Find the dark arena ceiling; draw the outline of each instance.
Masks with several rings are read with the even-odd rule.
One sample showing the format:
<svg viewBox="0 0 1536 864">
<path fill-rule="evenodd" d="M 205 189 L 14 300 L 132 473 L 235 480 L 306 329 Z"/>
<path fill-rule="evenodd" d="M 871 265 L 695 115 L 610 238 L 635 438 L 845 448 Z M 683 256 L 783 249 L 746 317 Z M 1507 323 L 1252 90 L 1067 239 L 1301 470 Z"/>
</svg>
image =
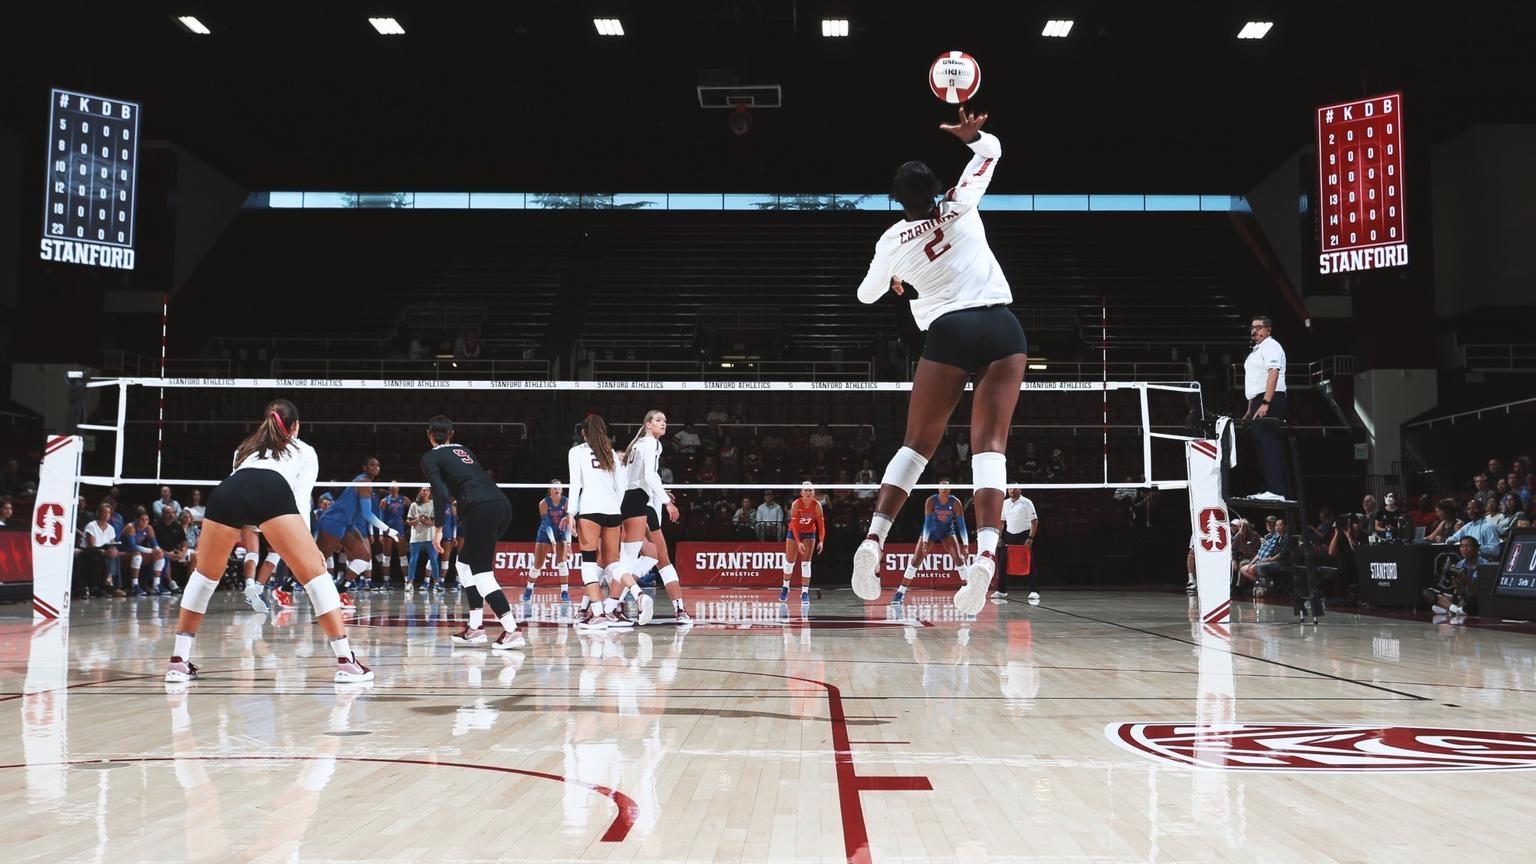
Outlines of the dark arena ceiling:
<svg viewBox="0 0 1536 864">
<path fill-rule="evenodd" d="M 1518 3 L 1235 2 L 792 2 L 407 0 L 316 2 L 29 2 L 8 9 L 0 43 L 6 85 L 0 93 L 0 124 L 40 147 L 50 85 L 142 101 L 146 140 L 170 140 L 252 189 L 334 189 L 849 192 L 882 190 L 896 163 L 913 157 L 959 166 L 962 156 L 934 127 L 951 113 L 925 86 L 927 66 L 943 50 L 963 49 L 981 61 L 984 81 L 974 106 L 989 113 L 1012 158 L 997 191 L 1242 193 L 1311 140 L 1315 105 L 1402 89 L 1409 147 L 1431 145 L 1478 121 L 1529 122 L 1534 112 L 1531 11 Z M 783 86 L 784 108 L 754 111 L 750 134 L 733 135 L 725 111 L 700 109 L 694 87 L 704 75 Z M 1235 38 L 1249 19 L 1275 22 L 1261 41 Z M 1075 21 L 1067 39 L 1043 38 L 1042 25 L 1051 18 Z M 848 18 L 848 38 L 823 38 L 823 17 Z M 407 31 L 382 37 L 366 19 L 391 15 Z M 602 37 L 593 18 L 619 17 L 625 36 Z M 195 36 L 176 20 L 194 14 L 214 32 Z"/>
</svg>

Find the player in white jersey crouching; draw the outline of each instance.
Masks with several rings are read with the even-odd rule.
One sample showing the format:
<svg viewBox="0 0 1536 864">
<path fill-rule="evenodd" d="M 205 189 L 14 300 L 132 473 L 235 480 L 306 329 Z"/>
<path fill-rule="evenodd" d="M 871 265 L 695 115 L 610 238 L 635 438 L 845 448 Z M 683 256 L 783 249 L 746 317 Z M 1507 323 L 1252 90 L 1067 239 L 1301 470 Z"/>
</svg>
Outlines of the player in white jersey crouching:
<svg viewBox="0 0 1536 864">
<path fill-rule="evenodd" d="M 863 600 L 878 598 L 881 549 L 893 521 L 934 452 L 972 373 L 976 375 L 971 420 L 972 467 L 977 533 L 977 558 L 965 571 L 966 584 L 954 597 L 959 610 L 972 615 L 985 605 L 987 587 L 995 570 L 1005 484 L 1007 436 L 1027 362 L 1025 334 L 1009 306 L 1013 294 L 988 244 L 977 206 L 993 175 L 1002 150 L 997 138 L 981 130 L 988 116 L 969 114 L 962 106 L 957 122 L 940 127 L 967 144 L 974 154 L 957 185 L 937 200 L 941 187 L 931 170 L 922 162 L 903 163 L 893 181 L 891 197 L 901 203 L 906 217 L 884 232 L 857 295 L 862 303 L 873 303 L 889 291 L 908 300 L 917 326 L 928 335 L 914 378 L 903 445 L 886 468 L 867 538 L 855 552 L 852 587 Z"/>
</svg>

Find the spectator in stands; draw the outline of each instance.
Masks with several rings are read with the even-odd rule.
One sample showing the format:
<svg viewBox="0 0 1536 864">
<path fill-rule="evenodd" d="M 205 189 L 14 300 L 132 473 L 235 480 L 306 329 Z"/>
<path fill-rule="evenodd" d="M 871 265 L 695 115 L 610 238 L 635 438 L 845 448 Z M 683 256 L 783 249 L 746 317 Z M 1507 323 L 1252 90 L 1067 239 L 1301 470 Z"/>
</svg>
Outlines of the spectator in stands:
<svg viewBox="0 0 1536 864">
<path fill-rule="evenodd" d="M 1467 522 L 1447 539 L 1447 543 L 1457 543 L 1464 537 L 1472 537 L 1478 541 L 1479 553 L 1485 561 L 1496 561 L 1498 557 L 1500 539 L 1498 530 L 1492 519 L 1485 517 L 1485 512 L 1480 502 L 1475 499 L 1467 503 Z"/>
<path fill-rule="evenodd" d="M 201 491 L 195 488 L 190 494 L 189 504 L 184 508 L 184 512 L 189 512 L 194 522 L 200 526 L 204 518 L 206 508 Z"/>
<path fill-rule="evenodd" d="M 1472 499 L 1478 501 L 1484 511 L 1497 506 L 1497 495 L 1489 481 L 1489 474 L 1479 473 L 1473 477 L 1474 489 Z"/>
<path fill-rule="evenodd" d="M 14 506 L 12 500 L 8 497 L 4 498 L 0 498 L 0 530 L 20 530 L 21 526 L 12 524 L 14 520 Z"/>
<path fill-rule="evenodd" d="M 853 490 L 840 488 L 832 492 L 829 499 L 832 505 L 841 508 L 851 508 L 854 499 Z M 848 485 L 854 482 L 847 469 L 841 469 L 837 472 L 836 481 L 837 485 Z"/>
<path fill-rule="evenodd" d="M 965 463 L 969 462 L 970 454 L 970 444 L 968 436 L 957 431 L 955 434 L 954 447 L 957 462 L 961 463 Z"/>
<path fill-rule="evenodd" d="M 744 497 L 741 501 L 741 505 L 732 516 L 732 525 L 736 535 L 740 539 L 753 539 L 755 535 L 755 529 L 756 509 L 749 498 Z"/>
<path fill-rule="evenodd" d="M 1291 544 L 1287 532 L 1286 520 L 1282 519 L 1275 520 L 1274 533 L 1264 538 L 1253 562 L 1239 570 L 1241 576 L 1254 584 L 1253 588 L 1255 596 L 1261 596 L 1289 568 L 1291 559 Z"/>
<path fill-rule="evenodd" d="M 175 501 L 172 496 L 172 489 L 168 486 L 161 486 L 160 491 L 160 497 L 152 503 L 152 510 L 154 518 L 158 523 L 163 509 L 170 509 L 174 516 L 179 516 L 182 508 L 179 502 Z"/>
<path fill-rule="evenodd" d="M 1388 491 L 1383 498 L 1384 506 L 1374 514 L 1371 529 L 1372 533 L 1380 540 L 1394 539 L 1398 540 L 1411 539 L 1400 536 L 1402 523 L 1406 514 L 1403 510 L 1398 507 L 1396 493 Z"/>
<path fill-rule="evenodd" d="M 181 525 L 180 517 L 168 506 L 160 510 L 160 518 L 155 526 L 156 539 L 165 554 L 167 574 L 174 585 L 185 584 L 190 571 L 191 559 L 191 552 L 185 532 Z"/>
<path fill-rule="evenodd" d="M 754 437 L 747 444 L 743 450 L 743 469 L 746 474 L 761 475 L 764 465 L 760 442 Z"/>
<path fill-rule="evenodd" d="M 824 423 L 819 425 L 809 438 L 809 445 L 813 452 L 823 454 L 834 446 L 835 440 L 828 426 Z"/>
<path fill-rule="evenodd" d="M 668 457 L 664 456 L 660 458 L 658 474 L 663 484 L 671 485 L 674 481 L 674 475 L 670 467 Z"/>
<path fill-rule="evenodd" d="M 1308 532 L 1306 538 L 1314 547 L 1326 548 L 1335 529 L 1333 510 L 1328 507 L 1324 507 L 1319 510 L 1317 523 L 1308 527 Z"/>
<path fill-rule="evenodd" d="M 722 407 L 716 406 L 707 412 L 705 419 L 708 423 L 722 424 L 730 421 L 730 414 Z"/>
<path fill-rule="evenodd" d="M 866 425 L 862 425 L 855 428 L 850 445 L 851 454 L 853 459 L 861 463 L 870 457 L 874 439 L 872 427 Z"/>
<path fill-rule="evenodd" d="M 712 420 L 707 423 L 706 429 L 700 434 L 702 448 L 709 453 L 716 453 L 725 437 L 719 421 Z"/>
<path fill-rule="evenodd" d="M 113 596 L 118 597 L 126 596 L 121 586 L 119 537 L 117 529 L 112 524 L 114 509 L 111 504 L 103 503 L 97 507 L 96 519 L 86 525 L 84 531 L 85 545 L 89 559 L 104 577 L 101 581 L 112 589 Z"/>
<path fill-rule="evenodd" d="M 879 481 L 872 462 L 864 460 L 860 469 L 854 477 L 853 482 L 862 485 L 877 485 Z M 875 499 L 877 495 L 877 489 L 861 489 L 855 493 L 857 498 L 864 501 L 870 501 Z"/>
<path fill-rule="evenodd" d="M 186 546 L 193 555 L 192 566 L 195 566 L 195 555 L 201 531 L 201 523 L 195 520 L 190 508 L 185 507 L 179 520 L 180 527 L 186 538 Z"/>
<path fill-rule="evenodd" d="M 739 449 L 729 436 L 724 436 L 718 451 L 718 470 L 722 483 L 734 483 L 739 481 L 741 468 Z"/>
<path fill-rule="evenodd" d="M 121 542 L 125 547 L 124 552 L 130 556 L 130 590 L 136 597 L 151 594 L 161 595 L 171 593 L 169 587 L 162 583 L 165 566 L 164 551 L 158 544 L 148 509 L 141 506 L 134 511 L 134 520 L 126 523 L 120 533 Z M 152 572 L 151 588 L 147 591 L 140 583 L 140 570 L 146 567 Z"/>
<path fill-rule="evenodd" d="M 1251 564 L 1257 556 L 1263 540 L 1248 519 L 1238 519 L 1233 521 L 1232 554 L 1232 568 L 1234 573 L 1240 571 L 1242 567 Z"/>
<path fill-rule="evenodd" d="M 1448 542 L 1449 538 L 1462 527 L 1463 523 L 1457 516 L 1458 507 L 1454 499 L 1444 497 L 1436 505 L 1437 522 L 1427 533 L 1425 539 L 1431 542 L 1438 543 Z"/>
<path fill-rule="evenodd" d="M 701 439 L 690 424 L 685 424 L 678 432 L 674 433 L 673 441 L 679 452 L 685 455 L 694 455 L 701 445 Z"/>
<path fill-rule="evenodd" d="M 1362 508 L 1361 513 L 1365 525 L 1369 526 L 1374 524 L 1376 513 L 1379 508 L 1376 497 L 1372 494 L 1367 493 L 1362 499 Z"/>
<path fill-rule="evenodd" d="M 765 490 L 763 500 L 756 510 L 756 526 L 759 540 L 770 541 L 779 541 L 783 539 L 784 516 L 783 508 L 775 500 L 773 490 Z"/>
<path fill-rule="evenodd" d="M 1506 482 L 1509 488 L 1509 494 L 1515 494 L 1519 500 L 1522 510 L 1530 510 L 1532 495 L 1531 491 L 1526 484 L 1520 478 L 1517 473 L 1512 471 L 1506 476 Z"/>
<path fill-rule="evenodd" d="M 428 358 L 429 351 L 422 339 L 422 335 L 418 332 L 413 334 L 408 349 L 408 359 L 417 360 Z"/>
<path fill-rule="evenodd" d="M 1032 483 L 1038 481 L 1041 473 L 1041 468 L 1035 443 L 1025 443 L 1023 453 L 1019 466 L 1020 473 L 1025 482 Z"/>
<path fill-rule="evenodd" d="M 1487 465 L 1487 472 L 1490 480 L 1495 480 L 1504 478 L 1507 473 L 1501 460 L 1496 457 L 1489 459 Z"/>
<path fill-rule="evenodd" d="M 480 358 L 481 348 L 478 338 L 478 334 L 473 331 L 469 331 L 460 335 L 453 345 L 454 360 L 474 360 Z"/>
<path fill-rule="evenodd" d="M 1536 476 L 1530 473 L 1530 456 L 1520 456 L 1515 459 L 1512 465 L 1513 470 L 1521 487 L 1525 488 L 1532 497 L 1536 497 Z"/>
<path fill-rule="evenodd" d="M 716 483 L 718 480 L 716 461 L 713 456 L 706 456 L 696 473 L 695 480 L 700 483 Z"/>
<path fill-rule="evenodd" d="M 20 475 L 19 462 L 15 459 L 7 459 L 0 471 L 0 496 L 12 496 L 19 495 L 23 488 L 23 481 Z"/>
<path fill-rule="evenodd" d="M 762 449 L 765 455 L 782 455 L 786 447 L 786 443 L 785 439 L 779 430 L 775 428 L 770 428 L 762 438 L 761 445 Z"/>
<path fill-rule="evenodd" d="M 745 403 L 741 401 L 737 401 L 727 422 L 734 424 L 744 424 L 747 422 L 746 415 L 746 408 Z"/>
<path fill-rule="evenodd" d="M 1465 616 L 1468 599 L 1476 596 L 1475 585 L 1477 574 L 1477 567 L 1481 557 L 1478 541 L 1471 536 L 1460 539 L 1458 551 L 1461 557 L 1443 571 L 1435 585 L 1424 590 L 1423 598 L 1431 604 L 1431 611 L 1437 615 Z"/>
<path fill-rule="evenodd" d="M 1522 510 L 1519 497 L 1513 492 L 1505 495 L 1501 502 L 1501 508 L 1499 513 L 1491 516 L 1502 540 L 1507 538 L 1516 517 L 1520 514 Z"/>
<path fill-rule="evenodd" d="M 1052 481 L 1063 476 L 1066 472 L 1066 468 L 1063 451 L 1059 448 L 1054 448 L 1051 453 L 1044 470 L 1045 477 L 1047 481 Z"/>
</svg>

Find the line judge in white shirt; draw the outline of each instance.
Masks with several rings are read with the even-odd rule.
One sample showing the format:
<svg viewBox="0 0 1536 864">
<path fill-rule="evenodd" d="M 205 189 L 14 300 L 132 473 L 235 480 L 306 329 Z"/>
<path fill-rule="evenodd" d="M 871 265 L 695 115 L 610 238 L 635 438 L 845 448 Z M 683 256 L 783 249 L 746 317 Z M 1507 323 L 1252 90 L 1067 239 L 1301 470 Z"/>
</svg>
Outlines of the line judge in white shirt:
<svg viewBox="0 0 1536 864">
<path fill-rule="evenodd" d="M 1031 564 L 1027 580 L 1028 599 L 1030 603 L 1039 603 L 1036 578 L 1037 569 L 1033 563 L 1033 541 L 1038 531 L 1038 514 L 1033 502 L 1023 495 L 1020 487 L 1011 487 L 1008 492 L 1008 497 L 1003 504 L 1004 537 L 1003 542 L 1004 551 L 1003 564 L 995 580 L 997 588 L 991 595 L 993 599 L 1006 599 L 1006 575 L 1008 564 L 1007 550 L 1012 546 L 1030 547 Z"/>
<path fill-rule="evenodd" d="M 1286 356 L 1284 350 L 1272 336 L 1272 320 L 1266 316 L 1254 316 L 1250 329 L 1253 346 L 1244 364 L 1245 378 L 1245 397 L 1250 401 L 1244 419 L 1262 419 L 1284 420 L 1287 410 L 1286 380 Z M 1251 427 L 1265 489 L 1253 497 L 1277 500 L 1287 498 L 1287 484 L 1284 475 L 1280 434 L 1277 423 L 1259 423 Z"/>
</svg>

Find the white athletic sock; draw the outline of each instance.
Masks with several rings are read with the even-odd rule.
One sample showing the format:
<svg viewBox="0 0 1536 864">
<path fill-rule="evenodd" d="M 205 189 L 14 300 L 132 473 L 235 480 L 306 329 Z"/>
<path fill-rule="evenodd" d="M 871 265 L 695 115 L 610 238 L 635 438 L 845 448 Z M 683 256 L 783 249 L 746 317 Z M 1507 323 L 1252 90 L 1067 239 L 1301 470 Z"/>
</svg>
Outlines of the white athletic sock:
<svg viewBox="0 0 1536 864">
<path fill-rule="evenodd" d="M 999 542 L 999 532 L 994 528 L 982 528 L 977 535 L 977 554 L 992 553 L 994 556 Z"/>
<path fill-rule="evenodd" d="M 684 609 L 684 603 L 682 599 L 678 598 L 674 598 L 672 602 L 674 609 L 680 611 Z"/>
<path fill-rule="evenodd" d="M 506 615 L 500 616 L 499 621 L 505 630 L 512 631 L 517 629 L 519 620 L 514 606 L 514 609 L 510 609 Z"/>
<path fill-rule="evenodd" d="M 619 608 L 619 600 L 611 597 L 604 601 L 603 606 L 603 611 L 606 613 L 610 613 Z"/>
<path fill-rule="evenodd" d="M 913 565 L 909 564 L 904 573 L 903 578 L 903 587 L 914 580 L 917 574 L 917 570 Z"/>
<path fill-rule="evenodd" d="M 247 577 L 245 585 L 246 591 L 254 593 L 254 590 L 258 583 L 254 577 Z"/>
<path fill-rule="evenodd" d="M 569 585 L 570 577 L 570 569 L 567 565 L 563 564 L 558 567 L 558 570 L 561 586 L 565 587 Z"/>
<path fill-rule="evenodd" d="M 578 611 L 584 612 L 590 607 L 591 601 L 589 597 L 583 595 L 578 606 Z"/>
<path fill-rule="evenodd" d="M 482 628 L 484 611 L 482 607 L 470 611 L 468 615 L 468 625 L 471 630 L 477 630 Z"/>
<path fill-rule="evenodd" d="M 184 661 L 190 661 L 192 656 L 192 652 L 195 635 L 191 633 L 177 632 L 175 636 L 174 656 L 180 657 Z"/>
<path fill-rule="evenodd" d="M 885 515 L 880 513 L 874 513 L 867 533 L 875 536 L 882 546 L 893 524 L 891 517 Z"/>
<path fill-rule="evenodd" d="M 345 660 L 350 660 L 354 657 L 349 644 L 349 640 L 346 634 L 332 639 L 330 641 L 334 654 L 338 659 Z"/>
<path fill-rule="evenodd" d="M 532 568 L 530 568 L 526 573 L 526 585 L 530 588 L 534 587 L 537 581 L 538 575 L 540 571 Z"/>
</svg>

